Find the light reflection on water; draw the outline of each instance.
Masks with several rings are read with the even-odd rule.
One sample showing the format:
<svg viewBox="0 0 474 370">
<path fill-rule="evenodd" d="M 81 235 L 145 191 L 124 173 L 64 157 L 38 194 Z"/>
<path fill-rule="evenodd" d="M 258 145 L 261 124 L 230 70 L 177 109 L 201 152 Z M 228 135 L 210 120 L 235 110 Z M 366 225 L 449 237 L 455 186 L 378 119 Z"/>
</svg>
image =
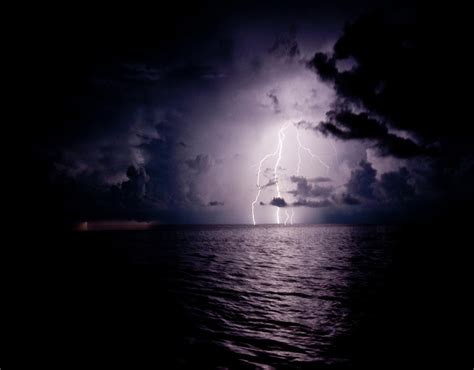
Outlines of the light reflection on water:
<svg viewBox="0 0 474 370">
<path fill-rule="evenodd" d="M 179 355 L 186 364 L 198 347 L 202 353 L 224 353 L 214 359 L 212 365 L 226 367 L 231 363 L 273 366 L 295 366 L 315 364 L 346 364 L 354 354 L 353 348 L 373 306 L 377 306 L 378 295 L 384 288 L 387 270 L 391 262 L 391 229 L 387 227 L 363 226 L 254 226 L 219 226 L 181 227 L 131 234 L 119 243 L 130 246 L 127 253 L 128 262 L 151 265 L 160 270 L 160 283 L 176 301 L 180 312 L 174 319 L 184 321 L 185 327 L 179 335 Z"/>
</svg>

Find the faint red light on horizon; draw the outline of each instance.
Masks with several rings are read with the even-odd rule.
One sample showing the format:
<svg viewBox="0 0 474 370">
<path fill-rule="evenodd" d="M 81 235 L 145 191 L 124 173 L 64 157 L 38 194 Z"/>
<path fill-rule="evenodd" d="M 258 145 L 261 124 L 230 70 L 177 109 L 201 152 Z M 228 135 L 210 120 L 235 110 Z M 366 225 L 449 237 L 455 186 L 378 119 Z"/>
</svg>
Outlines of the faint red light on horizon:
<svg viewBox="0 0 474 370">
<path fill-rule="evenodd" d="M 156 225 L 156 222 L 125 221 L 117 220 L 105 220 L 101 221 L 86 221 L 78 223 L 72 228 L 76 231 L 88 231 L 111 230 L 146 230 L 150 228 L 154 225 Z"/>
</svg>

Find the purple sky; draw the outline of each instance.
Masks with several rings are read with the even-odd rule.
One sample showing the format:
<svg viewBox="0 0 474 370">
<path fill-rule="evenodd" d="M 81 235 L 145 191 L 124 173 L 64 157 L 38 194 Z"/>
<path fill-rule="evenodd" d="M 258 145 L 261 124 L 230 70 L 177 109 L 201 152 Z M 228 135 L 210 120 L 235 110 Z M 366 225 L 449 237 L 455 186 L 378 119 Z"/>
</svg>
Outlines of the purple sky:
<svg viewBox="0 0 474 370">
<path fill-rule="evenodd" d="M 387 5 L 383 12 L 368 17 L 373 6 L 368 2 L 355 7 L 346 3 L 297 8 L 260 6 L 213 10 L 190 9 L 190 14 L 172 13 L 168 21 L 153 27 L 146 23 L 130 32 L 119 22 L 109 28 L 93 27 L 90 34 L 75 33 L 71 25 L 71 44 L 56 50 L 60 64 L 53 68 L 60 107 L 46 129 L 47 141 L 35 146 L 47 174 L 47 190 L 62 210 L 59 217 L 79 221 L 97 219 L 129 219 L 176 223 L 252 223 L 251 205 L 257 194 L 257 174 L 260 160 L 279 148 L 279 129 L 285 127 L 279 167 L 274 168 L 279 155 L 269 158 L 261 165 L 261 192 L 255 207 L 256 223 L 275 223 L 278 204 L 282 224 L 291 213 L 295 223 L 326 222 L 374 222 L 383 219 L 400 222 L 411 219 L 446 195 L 440 176 L 444 165 L 439 153 L 453 145 L 454 140 L 444 140 L 434 128 L 421 124 L 415 106 L 415 40 L 414 36 L 415 8 Z"/>
</svg>

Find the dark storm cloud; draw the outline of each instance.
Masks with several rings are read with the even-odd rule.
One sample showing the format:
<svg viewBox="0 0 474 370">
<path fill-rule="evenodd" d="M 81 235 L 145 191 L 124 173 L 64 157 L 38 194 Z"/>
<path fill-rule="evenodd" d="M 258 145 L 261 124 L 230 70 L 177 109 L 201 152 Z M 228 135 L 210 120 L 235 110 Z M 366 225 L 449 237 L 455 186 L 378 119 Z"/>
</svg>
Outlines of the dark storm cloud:
<svg viewBox="0 0 474 370">
<path fill-rule="evenodd" d="M 372 167 L 371 163 L 364 160 L 359 163 L 359 167 L 353 170 L 352 171 L 349 180 L 346 185 L 348 191 L 351 195 L 368 199 L 374 198 L 374 194 L 376 181 L 376 175 L 377 171 Z"/>
<path fill-rule="evenodd" d="M 388 134 L 387 128 L 383 126 L 376 120 L 371 118 L 365 113 L 355 114 L 348 111 L 331 111 L 326 114 L 330 122 L 323 122 L 317 127 L 320 131 L 326 134 L 330 134 L 344 140 L 357 139 L 377 139 L 382 138 Z"/>
<path fill-rule="evenodd" d="M 472 169 L 472 148 L 470 136 L 466 135 L 461 123 L 446 125 L 447 119 L 432 116 L 433 109 L 426 109 L 419 115 L 421 104 L 419 97 L 425 94 L 418 80 L 424 67 L 419 65 L 416 30 L 416 4 L 396 6 L 392 4 L 386 6 L 384 10 L 373 11 L 348 23 L 330 53 L 316 53 L 307 65 L 323 80 L 335 88 L 336 100 L 325 120 L 318 125 L 301 124 L 301 128 L 312 128 L 319 132 L 345 141 L 358 140 L 371 144 L 377 155 L 382 157 L 391 156 L 402 160 L 406 167 L 382 174 L 377 180 L 374 175 L 374 168 L 366 162 L 354 170 L 347 184 L 349 195 L 361 202 L 382 202 L 386 210 L 395 209 L 402 203 L 407 216 L 425 212 L 425 219 L 430 219 L 433 205 L 446 209 L 458 207 L 462 204 L 473 204 L 466 201 L 472 198 L 472 191 L 465 191 L 466 187 L 455 184 L 468 184 L 473 189 L 473 177 L 455 169 L 459 167 Z"/>
<path fill-rule="evenodd" d="M 224 202 L 218 201 L 210 201 L 208 204 L 208 206 L 212 207 L 219 206 L 224 206 Z"/>
<path fill-rule="evenodd" d="M 186 64 L 182 63 L 178 65 L 162 67 L 143 63 L 128 63 L 123 65 L 123 72 L 114 76 L 110 76 L 110 78 L 115 78 L 117 81 L 128 82 L 134 81 L 154 84 L 158 83 L 163 84 L 177 84 L 184 83 L 189 84 L 189 82 L 208 79 L 209 80 L 226 77 L 216 66 L 189 62 Z"/>
<path fill-rule="evenodd" d="M 343 193 L 338 199 L 337 197 L 338 202 L 342 204 L 349 205 L 358 205 L 361 203 L 358 199 L 354 197 L 349 194 Z"/>
<path fill-rule="evenodd" d="M 296 197 L 308 198 L 321 197 L 327 197 L 332 193 L 334 189 L 332 186 L 326 187 L 319 186 L 317 183 L 322 181 L 316 181 L 313 178 L 313 184 L 307 179 L 303 177 L 292 176 L 291 179 L 292 182 L 297 184 L 296 190 L 289 190 L 288 193 L 293 195 Z M 323 182 L 327 181 L 324 177 Z"/>
<path fill-rule="evenodd" d="M 347 110 L 342 110 L 338 111 L 330 111 L 326 114 L 327 120 L 313 128 L 327 136 L 329 135 L 342 140 L 368 140 L 374 142 L 374 147 L 380 156 L 392 156 L 400 158 L 408 158 L 425 155 L 434 155 L 435 151 L 433 148 L 420 145 L 409 138 L 404 138 L 388 132 L 388 128 L 377 120 L 371 117 L 366 113 L 359 113 L 357 114 Z"/>
<path fill-rule="evenodd" d="M 280 104 L 280 103 L 275 91 L 273 90 L 267 94 L 267 97 L 270 99 L 273 112 L 276 114 L 277 114 L 281 113 Z"/>
<path fill-rule="evenodd" d="M 368 140 L 373 142 L 380 155 L 385 156 L 391 155 L 400 158 L 406 158 L 435 154 L 431 147 L 439 133 L 429 120 L 421 119 L 417 113 L 418 97 L 417 78 L 418 74 L 417 53 L 417 43 L 415 33 L 415 14 L 388 12 L 379 11 L 370 13 L 345 26 L 343 34 L 334 46 L 332 54 L 316 53 L 308 64 L 310 68 L 317 72 L 321 79 L 334 85 L 338 98 L 333 110 L 327 113 L 327 120 L 314 128 L 326 135 L 330 135 L 343 140 Z M 415 139 L 402 137 L 390 132 L 390 128 L 410 132 Z M 342 71 L 337 70 L 338 62 L 352 60 L 352 68 Z M 366 111 L 358 114 L 352 111 L 356 109 Z"/>
<path fill-rule="evenodd" d="M 295 127 L 305 129 L 310 129 L 314 128 L 315 124 L 311 122 L 303 120 L 296 122 L 294 124 Z"/>
<path fill-rule="evenodd" d="M 196 158 L 187 159 L 185 162 L 188 167 L 198 173 L 204 173 L 208 171 L 213 165 L 214 163 L 213 158 L 208 155 L 200 154 L 195 157 Z"/>
<path fill-rule="evenodd" d="M 335 59 L 331 58 L 327 55 L 323 53 L 316 53 L 312 60 L 309 62 L 308 66 L 315 69 L 323 81 L 331 81 L 335 80 L 336 76 L 338 75 L 338 71 L 336 67 Z"/>
<path fill-rule="evenodd" d="M 149 177 L 146 172 L 145 168 L 137 168 L 131 165 L 127 170 L 126 174 L 128 178 L 128 180 L 121 183 L 121 190 L 123 194 L 126 198 L 132 199 L 136 199 L 143 198 L 146 193 L 146 185 L 149 180 Z"/>
<path fill-rule="evenodd" d="M 301 198 L 303 199 L 299 199 L 295 202 L 291 204 L 293 205 L 291 206 L 298 207 L 319 208 L 328 207 L 332 205 L 331 201 L 327 199 L 321 200 L 311 200 L 305 199 Z"/>
<path fill-rule="evenodd" d="M 333 180 L 327 177 L 317 177 L 315 178 L 309 178 L 308 181 L 311 182 L 319 183 L 324 182 L 330 182 Z"/>
<path fill-rule="evenodd" d="M 60 222 L 66 222 L 72 220 L 124 219 L 146 220 L 157 214 L 152 201 L 148 195 L 148 187 L 150 179 L 145 168 L 141 167 L 130 166 L 126 172 L 127 179 L 114 185 L 105 185 L 92 175 L 74 178 L 61 173 L 56 173 L 55 178 L 50 180 L 50 188 L 58 197 L 48 197 L 50 207 L 58 206 L 54 202 L 60 202 L 63 209 Z"/>
<path fill-rule="evenodd" d="M 399 203 L 425 197 L 437 207 L 455 201 L 462 202 L 472 195 L 473 168 L 471 139 L 460 122 L 449 126 L 445 120 L 428 119 L 428 110 L 418 116 L 419 97 L 426 94 L 417 86 L 423 67 L 419 67 L 415 31 L 414 5 L 409 3 L 401 13 L 398 8 L 355 18 L 373 5 L 385 6 L 376 1 L 310 3 L 300 6 L 270 2 L 224 4 L 218 2 L 203 6 L 195 3 L 169 11 L 157 21 L 153 11 L 146 17 L 102 17 L 93 12 L 65 21 L 63 17 L 39 17 L 37 46 L 31 55 L 42 55 L 32 68 L 39 77 L 39 82 L 30 84 L 32 101 L 44 98 L 38 106 L 38 116 L 45 117 L 42 124 L 32 123 L 26 131 L 33 139 L 34 164 L 28 171 L 28 190 L 32 199 L 30 209 L 50 211 L 58 221 L 69 219 L 161 219 L 167 221 L 189 221 L 190 207 L 201 206 L 199 213 L 220 211 L 219 202 L 196 184 L 197 174 L 214 174 L 215 160 L 209 155 L 217 146 L 201 148 L 194 138 L 201 137 L 208 124 L 193 115 L 201 109 L 208 111 L 209 122 L 220 118 L 221 99 L 206 100 L 206 94 L 215 92 L 225 101 L 235 95 L 235 85 L 241 86 L 282 65 L 287 69 L 296 68 L 307 55 L 339 38 L 330 53 L 317 53 L 308 65 L 321 79 L 335 87 L 336 103 L 320 125 L 301 120 L 296 126 L 349 142 L 362 141 L 376 150 L 378 155 L 409 159 L 396 162 L 407 167 L 377 175 L 378 163 L 365 163 L 353 169 L 343 194 L 325 184 L 331 180 L 292 180 L 296 187 L 296 206 L 318 207 L 324 204 L 362 206 L 379 202 L 387 213 Z M 259 90 L 268 110 L 286 115 L 286 99 L 282 87 L 273 82 Z M 273 168 L 264 173 L 269 181 L 263 186 L 273 186 Z M 301 37 L 308 23 L 318 27 Z M 298 33 L 288 25 L 301 21 Z M 348 19 L 355 20 L 348 24 L 341 35 L 341 25 Z M 232 83 L 231 96 L 226 89 L 226 82 Z M 45 24 L 51 24 L 51 32 L 46 32 Z M 217 200 L 226 196 L 216 191 Z M 308 101 L 317 97 L 308 92 Z M 252 84 L 247 91 L 254 95 Z M 318 89 L 318 98 L 325 94 Z"/>
<path fill-rule="evenodd" d="M 376 178 L 377 172 L 368 161 L 361 161 L 358 168 L 353 170 L 346 186 L 348 194 L 345 194 L 347 204 L 351 204 L 352 200 L 358 201 L 362 200 L 384 202 L 402 202 L 413 198 L 416 194 L 414 180 L 407 168 L 402 167 L 398 170 L 385 173 L 380 176 L 380 180 Z"/>
<path fill-rule="evenodd" d="M 309 182 L 318 183 L 325 182 L 329 182 L 333 181 L 329 178 L 327 177 L 318 177 L 305 179 L 307 178 L 300 176 L 291 176 L 290 179 L 291 182 L 296 183 L 297 183 L 303 180 L 307 180 Z"/>
<path fill-rule="evenodd" d="M 266 184 L 260 186 L 260 189 L 263 189 L 276 185 L 277 183 L 276 179 L 272 178 L 274 179 L 270 179 Z"/>
<path fill-rule="evenodd" d="M 135 64 L 127 63 L 122 66 L 126 70 L 124 74 L 125 78 L 135 79 L 138 81 L 157 81 L 163 78 L 163 72 L 156 68 L 149 66 L 144 63 L 137 63 Z"/>
<path fill-rule="evenodd" d="M 294 25 L 289 28 L 288 33 L 282 34 L 278 36 L 273 45 L 269 48 L 269 53 L 281 59 L 287 60 L 289 61 L 300 57 L 300 50 L 296 39 L 296 35 L 297 31 Z"/>
<path fill-rule="evenodd" d="M 428 146 L 419 145 L 412 140 L 408 138 L 399 137 L 398 135 L 389 134 L 383 138 L 375 143 L 375 147 L 377 152 L 380 156 L 387 156 L 391 155 L 398 158 L 409 158 L 421 156 L 434 156 L 438 155 L 438 150 L 434 147 L 430 145 Z"/>
<path fill-rule="evenodd" d="M 176 127 L 182 124 L 174 114 L 166 114 L 158 121 L 154 115 L 142 109 L 140 115 L 131 118 L 132 122 L 139 121 L 139 126 L 127 129 L 120 133 L 122 126 L 118 125 L 119 133 L 112 131 L 105 137 L 98 140 L 84 139 L 79 148 L 79 152 L 57 148 L 50 160 L 54 166 L 54 170 L 44 165 L 41 172 L 50 176 L 45 180 L 48 184 L 47 193 L 53 208 L 57 210 L 58 217 L 64 222 L 71 220 L 118 219 L 128 219 L 143 220 L 160 218 L 164 210 L 181 206 L 185 199 L 184 188 L 177 180 L 178 169 L 175 151 L 177 144 Z"/>
<path fill-rule="evenodd" d="M 180 112 L 174 111 L 166 112 L 157 119 L 151 110 L 142 114 L 143 120 L 148 128 L 152 139 L 137 146 L 139 153 L 146 163 L 147 172 L 150 178 L 147 188 L 147 192 L 148 196 L 154 199 L 155 208 L 162 209 L 167 208 L 174 209 L 182 207 L 187 201 L 187 194 L 190 192 L 182 178 L 191 173 L 194 175 L 200 171 L 206 170 L 206 164 L 209 158 L 206 159 L 204 155 L 188 158 L 189 162 L 182 161 L 181 153 L 186 149 L 180 143 L 179 127 L 183 126 L 185 123 L 182 118 Z"/>
<path fill-rule="evenodd" d="M 391 172 L 382 174 L 379 184 L 382 195 L 385 199 L 394 200 L 403 200 L 412 198 L 415 194 L 415 191 L 410 174 L 406 168 L 402 167 L 399 171 L 395 172 Z"/>
<path fill-rule="evenodd" d="M 279 197 L 274 197 L 269 204 L 277 207 L 284 208 L 282 207 L 287 207 L 288 205 L 284 199 Z"/>
</svg>

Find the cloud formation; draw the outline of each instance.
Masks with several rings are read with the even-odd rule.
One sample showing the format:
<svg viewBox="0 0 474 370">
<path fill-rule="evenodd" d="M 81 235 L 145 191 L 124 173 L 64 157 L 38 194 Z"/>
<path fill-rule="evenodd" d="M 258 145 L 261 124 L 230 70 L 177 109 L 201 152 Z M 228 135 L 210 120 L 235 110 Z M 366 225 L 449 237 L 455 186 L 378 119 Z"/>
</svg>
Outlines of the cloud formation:
<svg viewBox="0 0 474 370">
<path fill-rule="evenodd" d="M 188 167 L 193 170 L 200 174 L 207 172 L 214 164 L 214 161 L 212 157 L 206 154 L 200 154 L 193 158 L 187 159 L 185 162 Z"/>
<path fill-rule="evenodd" d="M 320 178 L 309 180 L 303 177 L 291 176 L 291 181 L 297 185 L 295 190 L 288 191 L 288 193 L 296 197 L 308 198 L 319 197 L 327 197 L 333 192 L 334 188 L 331 186 L 321 186 L 317 184 L 320 182 L 326 182 L 330 179 Z"/>
<path fill-rule="evenodd" d="M 319 208 L 328 207 L 332 205 L 331 201 L 327 199 L 321 200 L 316 200 L 300 199 L 293 203 L 292 202 L 292 206 L 297 207 Z"/>
<path fill-rule="evenodd" d="M 274 197 L 269 204 L 277 207 L 284 208 L 282 207 L 287 207 L 288 205 L 285 200 L 284 198 L 278 197 Z"/>
<path fill-rule="evenodd" d="M 409 138 L 398 136 L 390 132 L 386 125 L 368 115 L 367 113 L 354 113 L 348 110 L 339 110 L 337 111 L 329 111 L 326 115 L 327 120 L 320 123 L 314 129 L 320 132 L 326 136 L 332 136 L 342 140 L 364 140 L 371 141 L 380 156 L 393 156 L 399 158 L 410 158 L 420 156 L 428 156 L 435 155 L 436 151 L 433 147 L 420 145 L 420 144 Z"/>
<path fill-rule="evenodd" d="M 433 144 L 439 133 L 426 119 L 420 119 L 417 114 L 418 92 L 416 83 L 418 74 L 417 53 L 417 43 L 415 35 L 415 20 L 413 14 L 405 15 L 399 19 L 393 15 L 379 11 L 368 14 L 345 26 L 343 34 L 336 43 L 331 54 L 318 52 L 308 63 L 308 67 L 316 72 L 322 80 L 333 84 L 337 94 L 337 99 L 332 110 L 327 113 L 326 120 L 313 128 L 321 133 L 343 140 L 366 140 L 372 142 L 381 156 L 393 156 L 399 158 L 410 158 L 420 156 L 427 156 L 435 154 Z M 339 71 L 337 64 L 343 61 L 352 61 L 351 69 Z M 396 130 L 408 132 L 411 137 L 399 135 Z"/>
<path fill-rule="evenodd" d="M 275 91 L 273 90 L 267 94 L 267 96 L 270 100 L 272 109 L 275 114 L 277 114 L 281 113 L 280 103 Z"/>
<path fill-rule="evenodd" d="M 210 201 L 208 204 L 208 206 L 212 207 L 219 206 L 224 206 L 224 202 L 218 201 Z"/>
<path fill-rule="evenodd" d="M 414 198 L 416 194 L 414 180 L 407 168 L 403 167 L 396 171 L 384 173 L 377 180 L 377 172 L 369 162 L 364 160 L 359 163 L 359 167 L 353 170 L 349 179 L 346 185 L 347 193 L 343 199 L 346 204 L 357 204 L 357 202 L 377 201 L 385 203 L 390 202 L 403 202 Z"/>
<path fill-rule="evenodd" d="M 351 175 L 346 185 L 347 190 L 351 196 L 353 196 L 368 199 L 373 199 L 375 195 L 376 174 L 377 172 L 372 166 L 372 164 L 364 160 L 359 163 L 359 167 L 351 171 Z"/>
</svg>

